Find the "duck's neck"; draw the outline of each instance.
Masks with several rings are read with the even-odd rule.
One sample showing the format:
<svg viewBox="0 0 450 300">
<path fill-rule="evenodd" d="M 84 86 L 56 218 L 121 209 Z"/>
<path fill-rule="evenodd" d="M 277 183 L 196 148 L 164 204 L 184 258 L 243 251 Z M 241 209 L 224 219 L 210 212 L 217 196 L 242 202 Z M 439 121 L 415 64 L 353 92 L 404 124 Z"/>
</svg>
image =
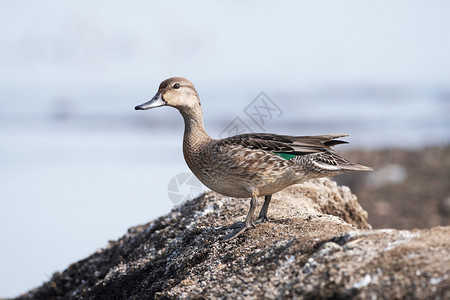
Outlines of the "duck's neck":
<svg viewBox="0 0 450 300">
<path fill-rule="evenodd" d="M 185 127 L 183 145 L 183 152 L 185 156 L 189 156 L 194 154 L 199 151 L 202 147 L 211 140 L 210 136 L 207 134 L 204 128 L 201 107 L 197 107 L 195 108 L 188 108 L 180 111 L 184 119 Z"/>
</svg>

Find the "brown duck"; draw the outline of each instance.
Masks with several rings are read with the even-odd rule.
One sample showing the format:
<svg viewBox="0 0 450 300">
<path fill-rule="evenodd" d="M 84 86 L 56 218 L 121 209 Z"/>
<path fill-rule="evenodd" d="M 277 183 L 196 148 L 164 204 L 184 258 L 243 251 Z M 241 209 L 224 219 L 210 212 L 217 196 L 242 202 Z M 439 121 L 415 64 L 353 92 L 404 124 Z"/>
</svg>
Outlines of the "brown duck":
<svg viewBox="0 0 450 300">
<path fill-rule="evenodd" d="M 267 221 L 267 211 L 273 194 L 282 190 L 291 185 L 297 184 L 313 178 L 334 176 L 349 171 L 369 171 L 373 168 L 353 163 L 339 156 L 331 147 L 338 144 L 348 143 L 335 139 L 347 136 L 343 134 L 337 134 L 314 136 L 291 136 L 261 133 L 242 134 L 218 140 L 212 139 L 204 129 L 201 106 L 198 93 L 193 85 L 189 80 L 178 77 L 173 77 L 161 82 L 157 94 L 149 101 L 134 108 L 138 111 L 167 105 L 178 109 L 184 119 L 185 127 L 183 142 L 183 153 L 187 165 L 199 180 L 210 189 L 227 196 L 239 198 L 250 198 L 250 208 L 242 226 L 222 238 L 226 241 L 236 237 L 256 224 Z M 265 201 L 257 219 L 253 219 L 257 196 L 265 196 Z"/>
</svg>

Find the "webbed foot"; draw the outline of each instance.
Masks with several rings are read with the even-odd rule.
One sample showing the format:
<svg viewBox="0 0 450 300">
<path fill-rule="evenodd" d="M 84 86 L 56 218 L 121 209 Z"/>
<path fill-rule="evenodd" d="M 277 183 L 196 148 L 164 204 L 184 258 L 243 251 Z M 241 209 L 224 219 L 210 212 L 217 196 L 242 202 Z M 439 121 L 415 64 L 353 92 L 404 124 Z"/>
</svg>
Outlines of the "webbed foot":
<svg viewBox="0 0 450 300">
<path fill-rule="evenodd" d="M 237 222 L 233 224 L 228 227 L 230 229 L 239 229 L 245 226 L 245 223 L 240 221 L 238 222 Z"/>
<path fill-rule="evenodd" d="M 265 216 L 259 216 L 255 221 L 254 219 L 253 224 L 257 225 L 258 224 L 268 221 L 270 220 L 266 217 L 268 216 L 263 215 Z"/>
<path fill-rule="evenodd" d="M 226 235 L 221 238 L 224 241 L 228 241 L 235 238 L 244 232 L 248 229 L 256 227 L 252 224 L 248 224 L 242 223 L 245 225 L 240 228 L 234 231 L 229 234 Z"/>
</svg>

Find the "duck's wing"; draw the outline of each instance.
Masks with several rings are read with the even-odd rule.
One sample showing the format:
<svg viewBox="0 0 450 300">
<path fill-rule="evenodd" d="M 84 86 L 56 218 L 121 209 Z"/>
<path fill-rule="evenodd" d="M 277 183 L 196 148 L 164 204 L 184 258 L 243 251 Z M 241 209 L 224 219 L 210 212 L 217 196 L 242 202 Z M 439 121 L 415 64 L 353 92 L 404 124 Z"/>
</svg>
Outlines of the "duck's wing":
<svg viewBox="0 0 450 300">
<path fill-rule="evenodd" d="M 344 144 L 348 142 L 336 139 L 339 138 L 349 136 L 344 134 L 336 134 L 312 136 L 292 136 L 261 133 L 251 134 L 243 134 L 229 137 L 219 141 L 220 146 L 241 146 L 248 149 L 263 150 L 275 153 L 285 157 L 285 158 L 316 153 L 333 151 L 330 147 L 340 144 Z"/>
</svg>

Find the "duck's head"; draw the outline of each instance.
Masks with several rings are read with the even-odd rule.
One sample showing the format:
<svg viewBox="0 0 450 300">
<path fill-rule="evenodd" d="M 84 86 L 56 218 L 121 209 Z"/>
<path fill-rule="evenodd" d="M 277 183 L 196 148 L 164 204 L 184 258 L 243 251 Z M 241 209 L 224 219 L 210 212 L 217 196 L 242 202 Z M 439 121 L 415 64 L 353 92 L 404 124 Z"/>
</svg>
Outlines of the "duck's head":
<svg viewBox="0 0 450 300">
<path fill-rule="evenodd" d="M 160 85 L 158 91 L 153 98 L 149 101 L 135 107 L 136 110 L 146 110 L 152 108 L 168 105 L 176 108 L 180 110 L 184 110 L 189 108 L 193 108 L 200 105 L 198 94 L 195 88 L 192 83 L 188 80 L 184 78 L 178 77 L 173 77 L 163 81 Z"/>
</svg>

